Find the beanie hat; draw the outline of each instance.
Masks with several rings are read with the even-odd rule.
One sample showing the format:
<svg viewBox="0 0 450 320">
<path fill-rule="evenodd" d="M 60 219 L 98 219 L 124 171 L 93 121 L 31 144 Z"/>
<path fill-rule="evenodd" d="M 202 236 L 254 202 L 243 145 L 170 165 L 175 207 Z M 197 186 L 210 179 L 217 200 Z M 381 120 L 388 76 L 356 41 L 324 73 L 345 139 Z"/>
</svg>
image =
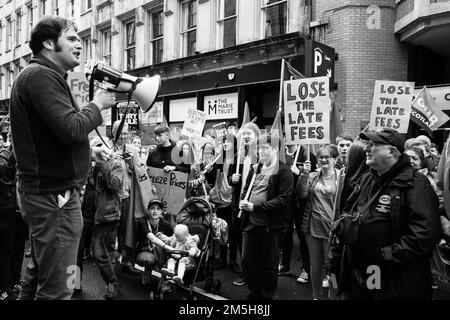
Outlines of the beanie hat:
<svg viewBox="0 0 450 320">
<path fill-rule="evenodd" d="M 253 131 L 257 139 L 260 135 L 260 130 L 258 126 L 254 123 L 252 122 L 250 122 L 243 125 L 242 129 L 249 129 Z"/>
</svg>

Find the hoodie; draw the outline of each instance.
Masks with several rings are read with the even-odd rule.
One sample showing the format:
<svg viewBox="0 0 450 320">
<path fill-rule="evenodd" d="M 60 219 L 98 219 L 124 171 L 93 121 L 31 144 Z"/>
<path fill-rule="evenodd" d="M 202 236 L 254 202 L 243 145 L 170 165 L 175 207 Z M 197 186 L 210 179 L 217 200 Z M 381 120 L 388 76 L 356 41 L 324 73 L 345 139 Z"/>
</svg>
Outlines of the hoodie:
<svg viewBox="0 0 450 320">
<path fill-rule="evenodd" d="M 180 160 L 178 165 L 174 163 L 175 158 L 179 158 L 179 150 L 173 150 L 174 148 L 178 149 L 174 141 L 170 140 L 170 146 L 165 147 L 163 146 L 159 146 L 151 151 L 149 153 L 146 163 L 148 167 L 153 167 L 157 168 L 162 169 L 166 166 L 175 166 L 177 171 L 186 172 L 184 173 L 189 173 L 189 165 L 182 164 Z"/>
</svg>

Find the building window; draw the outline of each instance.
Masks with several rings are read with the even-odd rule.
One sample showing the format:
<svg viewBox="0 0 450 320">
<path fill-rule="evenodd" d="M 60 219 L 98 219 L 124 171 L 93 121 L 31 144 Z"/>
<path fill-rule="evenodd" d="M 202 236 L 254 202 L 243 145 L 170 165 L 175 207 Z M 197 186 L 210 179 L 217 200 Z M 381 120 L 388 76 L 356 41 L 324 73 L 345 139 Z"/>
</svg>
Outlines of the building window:
<svg viewBox="0 0 450 320">
<path fill-rule="evenodd" d="M 183 51 L 184 56 L 190 56 L 194 54 L 196 50 L 196 36 L 197 14 L 197 1 L 196 0 L 192 1 L 188 1 L 182 2 L 182 32 L 181 30 Z"/>
<path fill-rule="evenodd" d="M 16 46 L 19 46 L 21 43 L 22 25 L 22 13 L 21 11 L 17 11 L 16 14 L 16 19 L 15 34 Z"/>
<path fill-rule="evenodd" d="M 87 12 L 85 11 L 91 10 L 92 6 L 92 0 L 81 0 L 83 1 L 82 6 L 82 12 Z"/>
<path fill-rule="evenodd" d="M 218 39 L 219 40 L 218 47 L 222 48 L 234 46 L 236 45 L 236 22 L 237 18 L 236 7 L 236 0 L 219 0 L 218 15 L 218 19 L 217 21 L 219 26 L 218 31 L 219 32 Z"/>
<path fill-rule="evenodd" d="M 0 21 L 0 55 L 2 54 L 3 50 L 2 51 L 3 45 L 3 24 L 1 20 Z"/>
<path fill-rule="evenodd" d="M 33 22 L 34 24 L 33 17 L 33 6 L 31 2 L 28 6 L 27 4 L 27 17 L 26 15 L 27 21 L 27 27 L 26 32 L 27 40 L 29 36 L 33 27 Z"/>
<path fill-rule="evenodd" d="M 8 97 L 10 94 L 13 81 L 12 77 L 13 75 L 12 71 L 8 65 L 6 68 L 5 86 L 7 91 L 6 93 Z"/>
<path fill-rule="evenodd" d="M 6 20 L 6 46 L 5 51 L 7 51 L 11 50 L 12 44 L 12 22 L 11 17 L 7 17 Z"/>
<path fill-rule="evenodd" d="M 75 11 L 75 9 L 74 0 L 69 0 L 68 13 L 70 17 L 74 17 Z"/>
<path fill-rule="evenodd" d="M 271 37 L 286 34 L 287 24 L 287 0 L 266 0 L 262 7 L 263 11 L 263 21 L 265 24 L 265 37 Z"/>
<path fill-rule="evenodd" d="M 40 0 L 39 5 L 39 16 L 41 17 L 45 15 L 46 15 L 46 4 L 47 0 Z"/>
<path fill-rule="evenodd" d="M 135 49 L 136 45 L 135 30 L 135 23 L 133 20 L 132 22 L 126 23 L 125 27 L 126 31 L 125 47 L 126 65 L 126 70 L 130 70 L 135 68 L 135 58 L 136 54 Z"/>
<path fill-rule="evenodd" d="M 150 33 L 151 35 L 151 39 L 152 60 L 152 64 L 157 64 L 162 62 L 163 52 L 163 30 L 164 16 L 163 11 L 159 11 L 151 13 L 151 29 Z"/>
<path fill-rule="evenodd" d="M 59 0 L 54 0 L 53 6 L 54 10 L 54 15 L 59 16 L 60 9 L 59 8 Z"/>
<path fill-rule="evenodd" d="M 111 30 L 107 29 L 109 30 L 102 30 L 101 33 L 101 51 L 102 57 L 105 62 L 109 64 L 111 64 L 111 40 L 112 36 L 111 34 Z"/>
<path fill-rule="evenodd" d="M 82 54 L 82 61 L 84 65 L 88 60 L 92 59 L 92 45 L 91 38 L 89 37 L 85 37 L 83 38 L 82 39 L 82 47 L 83 45 Z"/>
</svg>

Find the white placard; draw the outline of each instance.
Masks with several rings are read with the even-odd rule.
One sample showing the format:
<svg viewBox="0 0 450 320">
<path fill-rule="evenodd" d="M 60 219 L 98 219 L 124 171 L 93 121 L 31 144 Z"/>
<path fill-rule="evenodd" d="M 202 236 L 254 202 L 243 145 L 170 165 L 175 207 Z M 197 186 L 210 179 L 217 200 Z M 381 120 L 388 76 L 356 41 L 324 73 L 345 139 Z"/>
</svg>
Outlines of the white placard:
<svg viewBox="0 0 450 320">
<path fill-rule="evenodd" d="M 227 93 L 229 94 L 224 94 L 208 96 L 205 96 L 204 101 L 204 110 L 207 115 L 207 120 L 234 119 L 238 117 L 238 93 Z"/>
<path fill-rule="evenodd" d="M 206 113 L 202 111 L 198 110 L 194 108 L 190 108 L 189 107 L 187 116 L 185 120 L 181 134 L 192 138 L 197 137 L 201 137 L 206 120 Z"/>
<path fill-rule="evenodd" d="M 184 122 L 186 119 L 188 114 L 188 110 L 189 108 L 193 108 L 197 109 L 197 99 L 198 98 L 194 97 L 192 98 L 180 99 L 172 100 L 170 101 L 169 114 L 169 122 Z"/>
<path fill-rule="evenodd" d="M 413 100 L 414 90 L 414 82 L 388 81 L 376 80 L 375 85 L 371 116 L 369 126 L 369 130 L 380 130 L 383 128 L 391 128 L 396 130 L 400 133 L 407 133 L 409 125 L 411 110 L 411 105 Z"/>
<path fill-rule="evenodd" d="M 286 139 L 286 145 L 297 144 L 324 144 L 330 142 L 330 111 L 329 86 L 329 77 L 316 77 L 287 81 L 284 82 L 284 112 Z"/>
</svg>

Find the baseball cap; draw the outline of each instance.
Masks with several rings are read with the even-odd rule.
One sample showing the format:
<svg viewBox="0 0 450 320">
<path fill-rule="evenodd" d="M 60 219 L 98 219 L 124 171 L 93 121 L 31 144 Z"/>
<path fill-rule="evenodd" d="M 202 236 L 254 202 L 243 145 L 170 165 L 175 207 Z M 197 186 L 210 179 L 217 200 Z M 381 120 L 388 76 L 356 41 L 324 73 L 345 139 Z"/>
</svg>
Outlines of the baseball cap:
<svg viewBox="0 0 450 320">
<path fill-rule="evenodd" d="M 160 206 L 162 208 L 164 207 L 162 202 L 158 199 L 157 198 L 150 200 L 148 204 L 148 208 L 149 208 L 153 205 L 156 204 Z"/>
<path fill-rule="evenodd" d="M 359 138 L 363 140 L 369 140 L 376 143 L 391 145 L 397 148 L 402 154 L 404 150 L 405 141 L 401 134 L 395 130 L 391 128 L 383 128 L 381 131 L 377 132 L 368 133 L 362 132 L 359 134 Z"/>
</svg>

